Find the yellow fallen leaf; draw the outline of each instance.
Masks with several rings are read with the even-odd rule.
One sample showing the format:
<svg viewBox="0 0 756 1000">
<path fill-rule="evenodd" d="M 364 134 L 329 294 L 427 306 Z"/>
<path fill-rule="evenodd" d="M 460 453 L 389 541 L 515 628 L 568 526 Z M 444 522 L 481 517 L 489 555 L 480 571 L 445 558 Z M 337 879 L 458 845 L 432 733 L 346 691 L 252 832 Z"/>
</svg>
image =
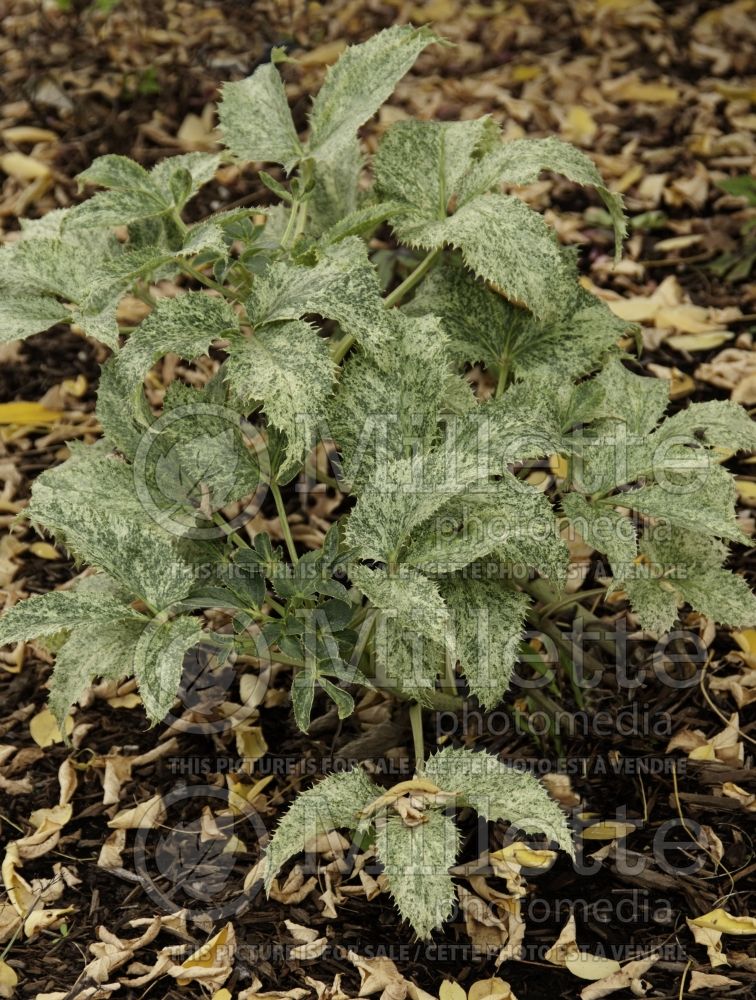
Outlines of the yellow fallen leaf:
<svg viewBox="0 0 756 1000">
<path fill-rule="evenodd" d="M 268 775 L 259 779 L 258 781 L 251 785 L 240 782 L 234 782 L 229 775 L 226 775 L 229 792 L 228 807 L 235 813 L 243 812 L 246 808 L 247 804 L 252 804 L 257 796 L 261 794 L 264 789 L 273 779 L 274 775 Z"/>
<path fill-rule="evenodd" d="M 620 964 L 615 960 L 605 958 L 578 951 L 567 956 L 564 965 L 575 977 L 591 981 L 601 980 L 622 970 Z"/>
<path fill-rule="evenodd" d="M 119 708 L 132 709 L 138 706 L 142 703 L 141 697 L 136 692 L 132 692 L 121 696 L 114 696 L 107 699 L 107 703 L 114 708 Z"/>
<path fill-rule="evenodd" d="M 29 821 L 35 829 L 41 829 L 44 824 L 55 825 L 62 827 L 68 823 L 72 817 L 73 811 L 73 806 L 69 802 L 68 804 L 42 808 L 34 811 L 30 814 Z"/>
<path fill-rule="evenodd" d="M 736 84 L 723 81 L 717 81 L 714 85 L 714 89 L 723 96 L 733 100 L 746 99 L 752 103 L 756 103 L 756 87 L 750 86 L 746 84 Z"/>
<path fill-rule="evenodd" d="M 56 743 L 63 742 L 63 737 L 57 722 L 49 709 L 45 708 L 31 718 L 29 725 L 30 733 L 37 745 L 44 749 Z M 66 717 L 65 725 L 66 735 L 70 736 L 74 727 L 73 719 L 70 715 Z"/>
<path fill-rule="evenodd" d="M 556 852 L 548 850 L 534 849 L 520 842 L 513 842 L 506 847 L 489 855 L 491 861 L 513 862 L 524 868 L 530 869 L 549 868 L 557 857 Z"/>
<path fill-rule="evenodd" d="M 723 795 L 734 799 L 740 803 L 747 811 L 752 812 L 756 811 L 756 793 L 749 792 L 736 784 L 732 782 L 724 782 L 722 786 Z"/>
<path fill-rule="evenodd" d="M 756 666 L 756 629 L 750 628 L 732 632 L 732 637 L 742 651 L 748 657 L 753 659 L 753 663 L 749 662 L 749 666 Z"/>
<path fill-rule="evenodd" d="M 651 82 L 647 83 L 636 79 L 628 79 L 606 88 L 614 100 L 626 102 L 660 103 L 673 104 L 679 100 L 679 93 L 675 88 L 658 82 Z"/>
<path fill-rule="evenodd" d="M 418 23 L 426 23 L 432 21 L 448 21 L 458 15 L 457 4 L 452 0 L 428 0 L 428 2 L 414 7 L 411 11 L 409 18 L 412 21 Z"/>
<path fill-rule="evenodd" d="M 18 401 L 0 404 L 0 425 L 36 426 L 55 423 L 63 417 L 62 413 L 50 410 L 36 402 Z"/>
<path fill-rule="evenodd" d="M 621 319 L 631 322 L 641 323 L 650 321 L 655 317 L 659 307 L 652 299 L 638 296 L 608 302 L 609 307 L 613 313 Z"/>
<path fill-rule="evenodd" d="M 729 977 L 717 974 L 708 974 L 697 971 L 693 971 L 687 987 L 688 992 L 694 992 L 700 989 L 722 988 L 731 985 L 736 986 L 740 986 L 740 982 Z"/>
<path fill-rule="evenodd" d="M 61 555 L 55 547 L 49 543 L 45 542 L 35 542 L 30 545 L 30 551 L 37 557 L 48 560 L 60 560 Z"/>
<path fill-rule="evenodd" d="M 497 977 L 492 977 L 487 979 L 479 981 L 471 985 L 467 993 L 468 1000 L 516 1000 L 511 990 L 510 984 Z"/>
<path fill-rule="evenodd" d="M 697 334 L 679 334 L 666 338 L 665 343 L 678 350 L 693 352 L 713 349 L 728 341 L 733 339 L 734 335 L 731 331 L 720 330 Z"/>
<path fill-rule="evenodd" d="M 703 234 L 691 234 L 673 237 L 659 241 L 655 245 L 655 250 L 663 252 L 676 251 L 682 250 L 701 242 L 703 238 Z"/>
<path fill-rule="evenodd" d="M 18 983 L 18 978 L 14 970 L 4 961 L 0 959 L 0 997 L 5 998 L 10 998 L 14 990 Z"/>
<path fill-rule="evenodd" d="M 586 145 L 592 142 L 598 130 L 598 126 L 592 115 L 584 108 L 580 106 L 571 106 L 568 110 L 564 126 L 562 130 L 568 141 Z"/>
<path fill-rule="evenodd" d="M 756 917 L 750 916 L 735 916 L 728 913 L 723 908 L 717 908 L 690 921 L 695 926 L 733 935 L 756 935 Z"/>
<path fill-rule="evenodd" d="M 50 168 L 44 163 L 34 157 L 18 152 L 9 152 L 0 157 L 0 167 L 6 174 L 23 181 L 30 181 L 40 178 L 44 178 L 50 176 Z"/>
<path fill-rule="evenodd" d="M 439 1000 L 467 1000 L 467 995 L 465 990 L 457 983 L 447 980 L 442 982 L 439 992 Z"/>
<path fill-rule="evenodd" d="M 511 75 L 514 82 L 527 82 L 537 78 L 541 72 L 541 68 L 535 64 L 521 64 L 513 67 Z"/>
<path fill-rule="evenodd" d="M 555 454 L 549 457 L 549 464 L 551 472 L 558 478 L 562 479 L 566 479 L 569 467 L 567 459 L 560 455 Z"/>
<path fill-rule="evenodd" d="M 331 65 L 338 59 L 346 47 L 346 41 L 343 39 L 338 39 L 333 41 L 327 42 L 310 50 L 297 58 L 297 62 L 305 66 L 310 66 Z"/>
<path fill-rule="evenodd" d="M 192 969 L 228 969 L 226 976 L 230 973 L 235 945 L 235 937 L 233 925 L 229 922 L 212 938 L 191 955 L 186 961 L 181 964 L 181 968 L 188 971 Z M 176 978 L 179 986 L 189 985 L 195 977 L 189 976 L 185 978 Z"/>
<path fill-rule="evenodd" d="M 151 798 L 139 804 L 132 808 L 120 811 L 107 823 L 111 829 L 150 829 L 161 823 L 165 811 L 161 795 L 156 795 Z"/>
<path fill-rule="evenodd" d="M 74 379 L 66 379 L 61 383 L 61 387 L 65 393 L 76 398 L 81 398 L 87 390 L 88 386 L 88 379 L 81 373 Z"/>
<path fill-rule="evenodd" d="M 268 751 L 268 746 L 264 738 L 261 727 L 257 726 L 247 726 L 242 724 L 234 730 L 238 755 L 245 759 L 245 770 L 251 769 L 252 764 L 263 756 Z"/>
<path fill-rule="evenodd" d="M 696 943 L 706 947 L 709 962 L 713 968 L 728 963 L 728 959 L 723 950 L 721 941 L 722 931 L 696 925 L 691 919 L 686 917 L 686 922 L 693 936 Z"/>
<path fill-rule="evenodd" d="M 46 909 L 34 909 L 25 920 L 24 925 L 24 933 L 27 938 L 31 938 L 43 930 L 51 928 L 60 921 L 66 915 L 74 911 L 73 905 L 66 908 L 45 910 Z"/>
<path fill-rule="evenodd" d="M 756 482 L 736 477 L 735 482 L 736 489 L 739 497 L 742 502 L 750 506 L 752 505 L 756 506 Z"/>
<path fill-rule="evenodd" d="M 656 327 L 672 327 L 681 332 L 695 334 L 711 332 L 714 326 L 714 332 L 718 332 L 715 325 L 709 319 L 708 309 L 689 303 L 659 309 L 655 318 Z"/>
<path fill-rule="evenodd" d="M 13 126 L 2 130 L 2 137 L 6 142 L 21 143 L 31 143 L 57 141 L 58 137 L 54 131 L 33 126 Z"/>
<path fill-rule="evenodd" d="M 231 992 L 227 988 L 223 988 L 212 994 L 211 1000 L 233 1000 Z"/>
<path fill-rule="evenodd" d="M 639 164 L 635 164 L 616 181 L 612 185 L 613 190 L 623 194 L 630 188 L 643 178 L 644 174 L 644 168 Z"/>
<path fill-rule="evenodd" d="M 610 820 L 605 820 L 598 823 L 590 825 L 582 831 L 582 837 L 587 840 L 611 840 L 623 838 L 636 829 L 635 824 Z"/>
</svg>

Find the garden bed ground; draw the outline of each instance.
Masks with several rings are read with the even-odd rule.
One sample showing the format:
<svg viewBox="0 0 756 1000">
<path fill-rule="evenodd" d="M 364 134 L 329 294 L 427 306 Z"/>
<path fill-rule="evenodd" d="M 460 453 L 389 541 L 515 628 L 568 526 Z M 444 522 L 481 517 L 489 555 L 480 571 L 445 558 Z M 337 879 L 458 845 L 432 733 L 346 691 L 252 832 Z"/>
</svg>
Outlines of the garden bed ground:
<svg viewBox="0 0 756 1000">
<path fill-rule="evenodd" d="M 452 120 L 490 113 L 511 137 L 557 133 L 590 152 L 613 187 L 625 194 L 631 224 L 626 259 L 612 270 L 609 233 L 595 202 L 562 181 L 544 180 L 527 190 L 528 201 L 545 209 L 565 242 L 588 244 L 582 265 L 587 283 L 609 300 L 625 297 L 644 326 L 643 370 L 669 382 L 673 402 L 731 398 L 756 406 L 756 357 L 752 350 L 756 283 L 719 278 L 708 265 L 722 254 L 739 252 L 744 203 L 719 191 L 715 181 L 753 169 L 756 94 L 753 3 L 655 3 L 650 0 L 542 0 L 538 3 L 388 2 L 125 2 L 113 4 L 0 1 L 2 78 L 0 227 L 12 235 L 20 215 L 38 216 L 78 198 L 74 176 L 99 154 L 120 151 L 148 165 L 173 152 L 213 148 L 213 102 L 222 81 L 244 77 L 279 43 L 302 61 L 283 68 L 299 123 L 305 125 L 306 99 L 342 46 L 398 21 L 432 21 L 456 46 L 429 48 L 366 134 L 369 139 L 406 114 Z M 166 945 L 183 941 L 167 925 L 117 967 L 118 945 L 98 939 L 99 926 L 125 942 L 140 935 L 161 910 L 155 887 L 189 900 L 181 879 L 190 870 L 219 911 L 186 931 L 199 946 L 231 919 L 237 939 L 225 987 L 234 998 L 253 987 L 286 995 L 314 980 L 357 997 L 362 974 L 347 952 L 370 957 L 381 947 L 407 980 L 436 996 L 444 976 L 465 986 L 494 973 L 494 961 L 476 956 L 473 945 L 506 943 L 506 928 L 484 927 L 461 914 L 430 942 L 416 942 L 383 893 L 370 900 L 375 883 L 354 877 L 335 910 L 322 872 L 309 888 L 289 880 L 269 902 L 256 895 L 237 909 L 245 875 L 259 857 L 255 823 L 236 817 L 244 852 L 222 856 L 197 829 L 202 810 L 228 782 L 219 767 L 239 752 L 226 734 L 150 729 L 132 691 L 103 689 L 76 713 L 73 751 L 59 742 L 42 748 L 29 727 L 44 705 L 51 658 L 32 644 L 14 654 L 0 654 L 0 835 L 5 846 L 30 832 L 29 814 L 71 792 L 72 814 L 52 844 L 24 863 L 22 876 L 47 895 L 46 909 L 72 907 L 64 922 L 16 939 L 5 958 L 20 978 L 16 996 L 92 996 L 85 966 L 98 954 L 115 969 L 106 982 L 138 978 Z M 684 623 L 703 651 L 697 664 L 689 646 L 677 639 L 677 662 L 653 675 L 654 641 L 637 633 L 622 604 L 591 607 L 608 634 L 625 625 L 631 635 L 628 674 L 648 673 L 640 686 L 622 685 L 607 648 L 590 648 L 603 669 L 582 706 L 566 673 L 538 700 L 515 691 L 516 705 L 427 725 L 427 747 L 449 738 L 486 748 L 508 761 L 539 761 L 567 775 L 550 786 L 566 805 L 601 820 L 629 823 L 618 842 L 607 827 L 585 846 L 589 871 L 576 871 L 567 858 L 528 884 L 523 957 L 498 970 L 520 1000 L 576 996 L 587 983 L 543 958 L 573 910 L 579 944 L 624 962 L 657 953 L 659 959 L 641 976 L 653 997 L 680 997 L 700 981 L 711 996 L 756 997 L 756 956 L 749 937 L 721 939 L 731 964 L 716 969 L 685 921 L 723 905 L 734 915 L 753 913 L 756 864 L 753 757 L 756 632 L 717 631 L 695 614 Z M 0 402 L 42 403 L 47 410 L 0 411 L 0 605 L 57 587 L 77 573 L 66 554 L 16 518 L 36 474 L 65 457 L 65 440 L 97 437 L 93 409 L 102 348 L 72 333 L 55 330 L 0 349 Z M 260 705 L 258 725 L 269 750 L 240 781 L 261 823 L 270 829 L 293 796 L 338 757 L 385 764 L 375 751 L 394 744 L 389 759 L 399 772 L 410 767 L 411 738 L 405 710 L 386 702 L 368 702 L 344 725 L 331 712 L 318 717 L 308 738 L 297 732 L 286 705 L 284 674 Z M 165 819 L 144 836 L 128 831 L 119 858 L 98 866 L 113 815 L 158 796 L 164 799 Z M 295 537 L 304 548 L 317 545 L 340 500 L 324 492 L 305 501 L 293 488 L 286 499 Z M 196 213 L 266 197 L 253 170 L 226 166 Z M 202 995 L 201 986 L 163 978 L 120 988 L 115 997 Z M 742 527 L 753 533 L 756 486 L 753 463 L 728 459 L 739 478 Z M 317 931 L 326 948 L 312 959 L 284 920 Z M 479 854 L 476 824 L 463 816 L 463 865 Z M 712 750 L 689 757 L 696 736 L 669 751 L 672 735 L 698 729 Z M 754 547 L 737 547 L 730 568 L 754 570 Z M 254 525 L 281 537 L 274 510 L 265 507 Z M 694 973 L 726 975 L 733 981 L 721 987 L 693 978 Z M 586 588 L 598 566 L 588 549 L 583 552 Z M 179 363 L 156 372 L 162 381 L 187 370 Z M 376 994 L 385 963 L 371 968 Z M 0 943 L 10 915 L 0 908 Z M 660 865 L 659 838 L 671 845 Z M 555 617 L 566 627 L 574 608 Z"/>
</svg>

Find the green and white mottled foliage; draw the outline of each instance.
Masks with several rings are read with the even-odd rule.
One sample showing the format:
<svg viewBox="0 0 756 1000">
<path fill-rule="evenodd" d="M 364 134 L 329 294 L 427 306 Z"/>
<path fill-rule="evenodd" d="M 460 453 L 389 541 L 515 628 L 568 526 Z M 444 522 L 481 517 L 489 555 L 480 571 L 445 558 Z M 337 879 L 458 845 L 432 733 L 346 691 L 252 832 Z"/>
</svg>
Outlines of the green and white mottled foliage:
<svg viewBox="0 0 756 1000">
<path fill-rule="evenodd" d="M 266 851 L 261 874 L 267 892 L 285 863 L 313 846 L 317 837 L 332 830 L 347 830 L 362 844 L 371 836 L 396 906 L 421 939 L 426 938 L 450 916 L 456 899 L 456 888 L 448 870 L 455 865 L 460 838 L 450 809 L 470 807 L 484 820 L 509 822 L 516 831 L 543 836 L 571 854 L 574 848 L 566 816 L 533 776 L 507 767 L 492 754 L 450 747 L 430 756 L 421 774 L 387 794 L 360 769 L 332 774 L 298 796 L 277 827 Z"/>
<path fill-rule="evenodd" d="M 520 655 L 526 623 L 548 609 L 534 606 L 532 577 L 560 593 L 569 572 L 568 534 L 576 533 L 607 560 L 607 589 L 623 593 L 644 630 L 669 630 L 684 606 L 728 626 L 756 625 L 756 600 L 743 579 L 727 568 L 728 543 L 744 541 L 725 455 L 756 448 L 756 431 L 745 410 L 731 402 L 695 403 L 667 417 L 667 383 L 634 374 L 626 354 L 633 329 L 579 283 L 576 252 L 521 198 L 519 189 L 551 171 L 604 201 L 618 252 L 625 229 L 622 205 L 586 154 L 553 138 L 505 141 L 492 118 L 461 122 L 399 121 L 385 130 L 371 159 L 358 134 L 427 46 L 439 42 L 430 29 L 397 25 L 350 49 L 328 70 L 302 130 L 293 119 L 277 58 L 223 89 L 219 111 L 224 152 L 172 156 L 148 170 L 123 156 L 103 155 L 78 177 L 81 185 L 100 189 L 79 204 L 29 221 L 0 250 L 0 342 L 14 341 L 66 323 L 107 347 L 96 411 L 104 436 L 37 478 L 26 516 L 95 573 L 68 589 L 21 602 L 0 618 L 0 643 L 47 637 L 58 650 L 49 699 L 60 724 L 94 679 L 136 676 L 147 715 L 155 723 L 173 709 L 192 647 L 242 651 L 290 670 L 293 720 L 304 732 L 325 703 L 345 719 L 355 708 L 355 686 L 386 685 L 399 696 L 433 708 L 445 688 L 462 684 L 487 709 L 501 703 Z M 397 810 L 360 815 L 381 793 L 361 770 L 330 777 L 297 799 L 277 829 L 267 853 L 265 884 L 316 835 L 333 828 L 371 834 L 399 909 L 422 936 L 446 919 L 455 898 L 448 860 L 456 854 L 457 828 L 445 810 L 451 800 L 571 847 L 565 819 L 533 778 L 509 770 L 488 755 L 446 749 L 428 760 L 423 775 L 439 794 L 417 800 L 425 821 L 413 826 Z M 286 531 L 285 504 L 312 475 L 333 484 L 321 461 L 327 450 L 344 503 L 321 548 L 309 551 Z M 259 175 L 279 203 L 220 211 L 198 221 L 196 196 L 225 161 L 271 167 Z M 285 545 L 239 530 L 254 499 L 272 491 Z M 567 472 L 544 490 L 530 472 L 556 458 Z M 145 303 L 145 318 L 123 322 L 127 294 Z M 225 608 L 229 628 L 219 635 L 211 609 Z"/>
</svg>

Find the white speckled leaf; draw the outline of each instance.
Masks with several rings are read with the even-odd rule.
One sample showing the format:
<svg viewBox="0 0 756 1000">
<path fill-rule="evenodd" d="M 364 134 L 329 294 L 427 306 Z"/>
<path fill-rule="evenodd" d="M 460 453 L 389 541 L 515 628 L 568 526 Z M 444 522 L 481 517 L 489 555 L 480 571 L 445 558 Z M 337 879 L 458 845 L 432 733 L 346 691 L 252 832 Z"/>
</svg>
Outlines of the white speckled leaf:
<svg viewBox="0 0 756 1000">
<path fill-rule="evenodd" d="M 756 622 L 756 597 L 743 577 L 723 568 L 728 552 L 725 544 L 690 530 L 661 525 L 648 528 L 639 546 L 644 559 L 632 567 L 626 578 L 620 579 L 615 586 L 626 591 L 643 627 L 656 632 L 667 632 L 676 622 L 678 605 L 684 602 L 716 623 L 736 627 L 752 627 Z"/>
<path fill-rule="evenodd" d="M 274 878 L 288 860 L 305 849 L 319 835 L 334 829 L 356 830 L 359 825 L 359 812 L 379 794 L 380 790 L 359 767 L 351 771 L 331 774 L 313 787 L 299 795 L 279 822 L 266 850 L 263 875 L 266 892 L 268 892 Z"/>
<path fill-rule="evenodd" d="M 131 335 L 118 357 L 118 365 L 125 385 L 133 392 L 141 383 L 152 365 L 169 351 L 189 360 L 204 354 L 213 341 L 239 332 L 239 319 L 226 301 L 201 291 L 184 293 L 174 298 L 160 300 L 154 310 Z"/>
<path fill-rule="evenodd" d="M 436 810 L 428 810 L 425 814 L 426 822 L 409 827 L 398 814 L 380 818 L 376 824 L 376 853 L 384 868 L 389 890 L 402 917 L 407 920 L 420 939 L 426 939 L 452 915 L 457 892 L 448 871 L 455 863 L 459 844 L 459 835 L 453 819 Z"/>
<path fill-rule="evenodd" d="M 192 197 L 203 186 L 212 180 L 221 162 L 220 154 L 194 151 L 168 157 L 158 163 L 150 172 L 149 176 L 151 181 L 166 200 L 174 201 L 174 195 L 172 189 L 172 181 L 179 170 L 187 171 L 191 179 L 191 184 L 186 196 L 182 203 Z"/>
<path fill-rule="evenodd" d="M 153 193 L 142 190 L 110 190 L 98 193 L 70 210 L 65 223 L 66 231 L 77 232 L 93 229 L 126 225 L 148 219 L 158 218 L 171 210 L 171 204 L 157 192 Z"/>
<path fill-rule="evenodd" d="M 79 559 L 105 570 L 131 593 L 144 598 L 155 608 L 161 608 L 187 594 L 193 582 L 193 569 L 180 552 L 176 538 L 157 526 L 136 495 L 132 469 L 125 463 L 109 456 L 99 448 L 91 446 L 77 449 L 66 462 L 41 474 L 34 483 L 28 514 L 33 522 L 43 524 Z"/>
<path fill-rule="evenodd" d="M 316 236 L 335 226 L 343 219 L 358 213 L 359 180 L 365 162 L 358 138 L 349 135 L 327 159 L 316 159 L 312 161 L 312 189 L 308 204 L 308 232 Z"/>
<path fill-rule="evenodd" d="M 482 818 L 490 820 L 506 820 L 527 833 L 543 833 L 569 853 L 573 853 L 572 837 L 564 814 L 536 778 L 530 774 L 508 767 L 490 753 L 449 747 L 431 756 L 425 764 L 424 775 L 444 790 L 458 795 L 460 802 L 473 808 Z"/>
<path fill-rule="evenodd" d="M 315 314 L 337 321 L 346 333 L 351 334 L 377 358 L 389 350 L 394 324 L 383 304 L 377 273 L 367 257 L 367 248 L 362 240 L 355 236 L 323 249 L 317 262 L 312 267 L 281 260 L 275 263 L 256 282 L 246 306 L 252 323 L 259 324 L 298 319 L 306 314 Z"/>
<path fill-rule="evenodd" d="M 421 285 L 418 293 L 404 311 L 414 315 L 432 312 L 440 318 L 450 339 L 450 353 L 461 363 L 483 362 L 487 366 L 504 367 L 517 377 L 527 378 L 531 373 L 543 370 L 571 377 L 587 373 L 610 351 L 615 348 L 618 338 L 627 333 L 629 325 L 615 316 L 604 303 L 574 283 L 572 296 L 563 298 L 559 315 L 546 321 L 540 321 L 528 311 L 512 304 L 491 290 L 455 262 L 449 260 L 436 267 Z"/>
<path fill-rule="evenodd" d="M 341 151 L 345 140 L 353 137 L 359 127 L 370 118 L 390 95 L 398 82 L 409 70 L 420 52 L 437 37 L 428 27 L 417 28 L 407 25 L 396 25 L 378 33 L 362 44 L 348 47 L 335 64 L 328 69 L 324 83 L 314 100 L 310 117 L 310 150 L 317 159 L 331 159 Z"/>
<path fill-rule="evenodd" d="M 440 581 L 441 593 L 451 612 L 452 631 L 455 643 L 454 657 L 459 660 L 472 692 L 484 708 L 493 709 L 501 700 L 509 685 L 523 633 L 525 618 L 531 601 L 525 594 L 507 589 L 497 582 L 453 576 Z"/>
<path fill-rule="evenodd" d="M 104 625 L 130 618 L 144 621 L 144 619 L 129 607 L 107 595 L 80 593 L 72 591 L 55 591 L 31 597 L 15 605 L 0 616 L 0 645 L 52 635 L 63 629 L 70 629 L 83 625 Z"/>
<path fill-rule="evenodd" d="M 152 194 L 156 194 L 156 187 L 147 170 L 135 161 L 127 157 L 114 154 L 108 154 L 97 158 L 84 170 L 76 176 L 80 191 L 86 184 L 96 185 L 113 190 L 124 191 L 137 191 L 141 190 Z"/>
<path fill-rule="evenodd" d="M 604 502 L 624 506 L 653 517 L 660 518 L 673 525 L 694 532 L 707 534 L 736 541 L 744 542 L 747 537 L 736 519 L 735 504 L 737 495 L 733 478 L 730 473 L 715 462 L 711 460 L 707 470 L 697 470 L 673 489 L 666 483 L 655 483 L 622 493 Z"/>
<path fill-rule="evenodd" d="M 50 684 L 49 706 L 62 731 L 65 718 L 71 707 L 82 695 L 95 678 L 120 680 L 133 675 L 134 667 L 134 649 L 144 627 L 144 623 L 139 621 L 120 621 L 107 624 L 83 625 L 75 628 L 57 654 Z"/>
<path fill-rule="evenodd" d="M 694 403 L 665 420 L 655 435 L 659 440 L 679 436 L 683 438 L 702 440 L 710 446 L 737 450 L 756 450 L 756 425 L 742 406 L 731 401 L 713 400 L 701 403 Z"/>
<path fill-rule="evenodd" d="M 245 161 L 275 162 L 283 165 L 287 171 L 294 167 L 302 155 L 302 148 L 295 129 L 280 73 L 274 64 L 267 63 L 258 67 L 251 76 L 242 81 L 224 84 L 218 111 L 224 144 L 238 158 Z"/>
<path fill-rule="evenodd" d="M 332 389 L 333 371 L 326 344 L 313 327 L 302 321 L 288 321 L 261 327 L 252 338 L 236 342 L 232 345 L 226 365 L 226 378 L 234 393 L 244 404 L 261 400 L 269 422 L 287 437 L 286 462 L 296 465 L 301 462 L 313 442 L 314 436 L 325 416 L 327 401 Z"/>
<path fill-rule="evenodd" d="M 449 618 L 448 611 L 436 583 L 417 571 L 403 567 L 391 574 L 385 569 L 371 569 L 365 566 L 354 564 L 349 567 L 349 575 L 352 582 L 378 609 L 394 618 L 398 625 L 414 631 L 440 644 L 445 644 L 449 638 L 446 630 Z"/>
<path fill-rule="evenodd" d="M 665 380 L 639 376 L 631 372 L 617 359 L 613 359 L 599 374 L 593 382 L 604 390 L 604 399 L 597 416 L 624 421 L 630 434 L 642 436 L 651 432 L 662 417 L 669 403 L 669 386 Z"/>
<path fill-rule="evenodd" d="M 475 486 L 448 501 L 428 520 L 415 530 L 402 560 L 427 573 L 436 575 L 453 573 L 492 553 L 502 560 L 535 569 L 556 582 L 564 583 L 569 557 L 566 546 L 559 536 L 558 525 L 549 501 L 542 493 L 505 471 L 500 480 Z"/>
<path fill-rule="evenodd" d="M 578 493 L 571 492 L 564 495 L 562 499 L 562 508 L 570 523 L 572 530 L 577 532 L 590 546 L 608 557 L 612 572 L 615 577 L 624 577 L 634 565 L 638 550 L 637 538 L 632 520 L 625 515 L 605 506 L 593 505 Z"/>
<path fill-rule="evenodd" d="M 557 318 L 565 294 L 572 294 L 575 278 L 575 267 L 571 257 L 565 254 L 544 219 L 517 198 L 500 194 L 480 195 L 459 207 L 454 214 L 443 220 L 430 221 L 408 217 L 396 220 L 394 228 L 400 241 L 408 245 L 429 250 L 444 246 L 459 248 L 466 265 L 478 276 L 495 285 L 512 301 L 526 307 L 542 320 Z"/>
<path fill-rule="evenodd" d="M 202 634 L 201 624 L 198 619 L 185 616 L 180 616 L 166 621 L 155 619 L 145 626 L 134 649 L 134 673 L 139 685 L 139 690 L 148 718 L 154 723 L 163 719 L 170 709 L 176 697 L 183 671 L 185 653 L 200 641 Z"/>
<path fill-rule="evenodd" d="M 329 429 L 341 452 L 343 474 L 355 493 L 372 480 L 378 484 L 387 480 L 386 465 L 418 451 L 425 452 L 439 438 L 438 421 L 448 395 L 450 374 L 446 340 L 435 317 L 408 318 L 392 309 L 384 314 L 392 335 L 386 346 L 386 356 L 382 363 L 360 352 L 355 353 L 345 364 L 336 394 L 329 409 Z"/>
<path fill-rule="evenodd" d="M 385 133 L 380 143 L 374 162 L 377 189 L 383 198 L 407 203 L 419 219 L 446 219 L 449 204 L 466 174 L 470 170 L 477 147 L 486 136 L 491 124 L 489 119 L 482 118 L 472 121 L 447 123 L 411 120 L 395 123 Z"/>
<path fill-rule="evenodd" d="M 16 294 L 0 291 L 0 343 L 5 343 L 45 331 L 58 322 L 70 321 L 72 311 L 53 298 L 20 293 Z"/>
<path fill-rule="evenodd" d="M 615 260 L 620 258 L 622 241 L 626 234 L 626 224 L 621 196 L 608 190 L 594 164 L 588 156 L 577 148 L 554 137 L 539 139 L 518 139 L 505 143 L 489 153 L 465 176 L 460 193 L 460 201 L 465 202 L 488 190 L 497 183 L 528 184 L 535 182 L 544 170 L 558 173 L 579 184 L 592 186 L 597 190 L 611 217 L 615 233 Z"/>
</svg>

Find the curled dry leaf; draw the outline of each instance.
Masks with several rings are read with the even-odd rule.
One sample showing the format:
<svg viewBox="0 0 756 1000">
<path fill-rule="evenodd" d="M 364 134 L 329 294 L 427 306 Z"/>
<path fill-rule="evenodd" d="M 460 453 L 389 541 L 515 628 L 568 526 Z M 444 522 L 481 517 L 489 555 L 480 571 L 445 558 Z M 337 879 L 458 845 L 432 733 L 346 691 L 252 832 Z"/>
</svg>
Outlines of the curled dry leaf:
<svg viewBox="0 0 756 1000">
<path fill-rule="evenodd" d="M 146 801 L 138 804 L 132 808 L 120 811 L 107 823 L 111 829 L 150 829 L 160 824 L 165 816 L 165 809 L 161 795 L 155 795 Z"/>
<path fill-rule="evenodd" d="M 671 738 L 667 746 L 667 753 L 677 748 L 687 752 L 691 760 L 716 760 L 734 765 L 743 764 L 744 754 L 743 744 L 739 741 L 740 727 L 738 714 L 734 713 L 729 719 L 725 729 L 709 739 L 701 730 L 684 729 Z"/>
<path fill-rule="evenodd" d="M 690 918 L 686 918 L 686 922 L 691 932 L 696 943 L 706 948 L 710 965 L 714 968 L 718 966 L 728 964 L 728 957 L 724 954 L 721 941 L 722 931 L 700 926 L 694 923 Z"/>
<path fill-rule="evenodd" d="M 695 926 L 734 935 L 756 935 L 756 917 L 750 916 L 735 916 L 728 913 L 722 908 L 717 908 L 690 921 Z"/>
<path fill-rule="evenodd" d="M 738 981 L 726 976 L 715 974 L 709 974 L 698 971 L 693 971 L 687 986 L 688 993 L 703 989 L 717 989 L 726 987 L 731 985 L 736 986 L 741 985 Z"/>
<path fill-rule="evenodd" d="M 581 1000 L 598 1000 L 619 990 L 630 989 L 635 996 L 645 996 L 649 986 L 641 977 L 658 961 L 659 956 L 655 954 L 648 957 L 630 962 L 621 967 L 619 971 L 615 972 L 603 979 L 592 983 L 583 989 L 580 994 Z"/>
<path fill-rule="evenodd" d="M 32 717 L 29 724 L 30 733 L 36 744 L 44 749 L 58 743 L 63 742 L 63 736 L 57 723 L 50 710 L 47 707 Z M 70 736 L 75 725 L 70 715 L 66 717 L 65 724 L 66 735 Z"/>
<path fill-rule="evenodd" d="M 0 998 L 11 998 L 15 989 L 18 984 L 18 978 L 14 969 L 3 960 L 0 960 Z"/>
</svg>

